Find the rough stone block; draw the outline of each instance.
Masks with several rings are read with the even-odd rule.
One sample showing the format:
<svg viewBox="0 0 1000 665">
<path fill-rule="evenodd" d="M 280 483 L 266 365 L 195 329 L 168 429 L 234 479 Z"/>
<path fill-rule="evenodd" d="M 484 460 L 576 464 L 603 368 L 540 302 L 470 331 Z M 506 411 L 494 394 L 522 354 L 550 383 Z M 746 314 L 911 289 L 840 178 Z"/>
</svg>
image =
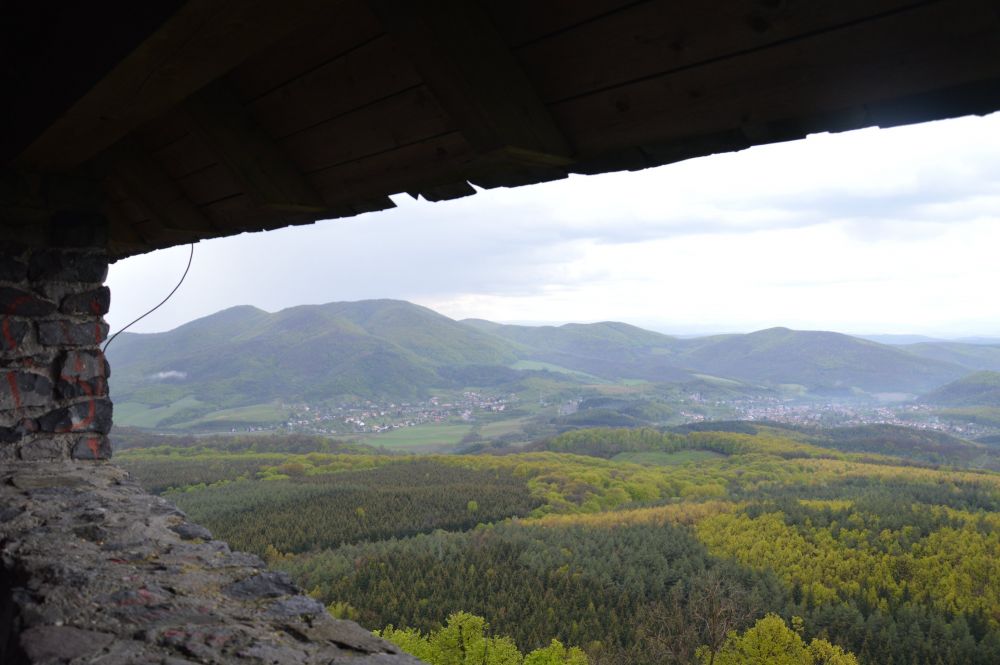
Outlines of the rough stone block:
<svg viewBox="0 0 1000 665">
<path fill-rule="evenodd" d="M 39 427 L 41 431 L 55 433 L 82 432 L 97 432 L 106 435 L 111 429 L 113 407 L 110 400 L 94 398 L 52 411 L 38 418 Z"/>
<path fill-rule="evenodd" d="M 107 395 L 107 371 L 109 367 L 102 351 L 73 351 L 62 352 L 57 362 L 57 369 L 56 396 L 60 399 L 68 399 L 85 396 L 102 397 Z"/>
<path fill-rule="evenodd" d="M 86 630 L 68 626 L 41 625 L 29 628 L 21 633 L 20 638 L 21 648 L 31 663 L 62 663 L 96 654 L 113 642 L 115 638 L 110 634 Z"/>
<path fill-rule="evenodd" d="M 11 287 L 0 287 L 0 315 L 34 317 L 46 316 L 56 311 L 56 304 L 44 299 L 29 291 Z"/>
<path fill-rule="evenodd" d="M 212 533 L 206 528 L 200 525 L 189 522 L 182 522 L 169 528 L 179 535 L 182 539 L 187 540 L 199 539 L 206 540 L 212 540 Z"/>
<path fill-rule="evenodd" d="M 84 460 L 103 460 L 112 458 L 112 449 L 109 437 L 92 434 L 80 436 L 73 446 L 70 453 L 72 458 Z"/>
<path fill-rule="evenodd" d="M 223 589 L 224 593 L 235 598 L 249 599 L 254 598 L 274 598 L 286 595 L 298 595 L 299 591 L 287 574 L 282 572 L 267 571 L 236 582 Z"/>
<path fill-rule="evenodd" d="M 27 279 L 28 267 L 26 262 L 17 259 L 9 257 L 0 258 L 0 281 L 18 282 Z"/>
<path fill-rule="evenodd" d="M 34 253 L 30 258 L 28 276 L 31 281 L 50 281 L 100 283 L 105 281 L 109 264 L 106 255 L 88 252 L 68 250 L 43 250 Z"/>
<path fill-rule="evenodd" d="M 42 406 L 52 402 L 54 393 L 52 381 L 46 376 L 32 372 L 9 370 L 0 375 L 0 410 L 13 410 L 31 406 Z"/>
<path fill-rule="evenodd" d="M 0 352 L 7 353 L 15 351 L 23 344 L 31 328 L 30 324 L 25 321 L 14 319 L 4 316 L 0 321 Z"/>
<path fill-rule="evenodd" d="M 61 302 L 60 311 L 67 314 L 102 316 L 109 311 L 111 298 L 110 289 L 106 286 L 80 293 L 67 295 Z"/>
<path fill-rule="evenodd" d="M 80 323 L 67 320 L 52 320 L 38 322 L 38 334 L 39 342 L 46 346 L 92 346 L 99 345 L 107 336 L 109 329 L 106 323 L 100 320 L 91 321 Z"/>
<path fill-rule="evenodd" d="M 43 439 L 38 439 L 23 444 L 20 449 L 20 455 L 21 459 L 29 461 L 60 459 L 66 457 L 66 446 L 61 442 L 55 439 L 47 438 Z"/>
</svg>

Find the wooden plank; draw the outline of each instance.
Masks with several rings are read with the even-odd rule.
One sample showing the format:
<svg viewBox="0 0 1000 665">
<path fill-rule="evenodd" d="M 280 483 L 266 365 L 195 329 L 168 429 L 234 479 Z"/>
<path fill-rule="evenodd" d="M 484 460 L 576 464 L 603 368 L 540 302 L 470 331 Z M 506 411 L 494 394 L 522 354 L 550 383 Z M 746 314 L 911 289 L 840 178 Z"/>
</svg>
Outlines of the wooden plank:
<svg viewBox="0 0 1000 665">
<path fill-rule="evenodd" d="M 393 41 L 384 35 L 273 90 L 253 101 L 248 107 L 257 121 L 275 137 L 281 138 L 331 119 L 353 110 L 420 84 L 421 78 Z"/>
<path fill-rule="evenodd" d="M 220 82 L 204 89 L 184 103 L 186 110 L 190 113 L 195 131 L 205 142 L 220 162 L 228 168 L 247 194 L 259 205 L 278 210 L 320 212 L 326 208 L 322 199 L 302 176 L 297 167 L 267 133 L 259 127 L 234 94 Z"/>
<path fill-rule="evenodd" d="M 340 164 L 394 149 L 454 130 L 453 122 L 440 107 L 435 98 L 425 86 L 418 86 L 280 140 L 280 144 L 305 173 L 311 173 Z"/>
<path fill-rule="evenodd" d="M 401 44 L 436 97 L 475 149 L 481 152 L 493 151 L 507 146 L 560 156 L 569 156 L 572 150 L 484 9 L 477 3 L 464 0 L 442 0 L 432 3 L 415 3 L 408 0 L 371 0 L 372 6 L 390 34 Z"/>
<path fill-rule="evenodd" d="M 151 153 L 167 174 L 175 180 L 180 179 L 207 168 L 218 162 L 217 157 L 209 148 L 205 141 L 194 132 L 190 130 L 186 135 L 157 151 Z"/>
<path fill-rule="evenodd" d="M 485 0 L 485 5 L 494 23 L 509 45 L 516 47 L 603 16 L 629 6 L 636 4 L 636 0 L 549 0 L 543 3 L 536 0 Z"/>
<path fill-rule="evenodd" d="M 251 198 L 243 194 L 235 196 L 204 206 L 202 211 L 212 218 L 216 225 L 223 230 L 220 235 L 232 235 L 243 232 L 252 232 L 277 229 L 293 224 L 303 224 L 312 222 L 321 217 L 336 216 L 328 210 L 321 215 L 314 213 L 285 213 L 258 207 Z"/>
<path fill-rule="evenodd" d="M 22 155 L 23 163 L 44 169 L 61 170 L 80 164 L 117 141 L 121 137 L 155 117 L 262 49 L 301 27 L 336 16 L 342 3 L 331 0 L 192 0 L 187 3 L 46 130 Z"/>
<path fill-rule="evenodd" d="M 109 250 L 113 256 L 126 255 L 132 255 L 146 251 L 150 249 L 148 240 L 141 236 L 115 202 L 108 201 L 103 208 L 102 212 L 108 220 L 109 226 L 110 245 Z"/>
<path fill-rule="evenodd" d="M 159 28 L 183 4 L 182 0 L 104 0 L 100 2 L 58 2 L 6 0 L 0 3 L 0 56 L 3 97 L 6 101 L 0 107 L 0 163 L 5 167 L 42 134 L 124 58 Z"/>
<path fill-rule="evenodd" d="M 335 166 L 309 175 L 314 184 L 332 204 L 364 199 L 403 192 L 416 187 L 423 183 L 457 177 L 463 166 L 468 164 L 474 156 L 472 149 L 460 133 L 452 132 L 447 134 L 411 144 L 404 147 Z"/>
<path fill-rule="evenodd" d="M 236 181 L 231 172 L 225 165 L 215 163 L 204 169 L 178 179 L 174 182 L 196 206 L 203 206 L 215 201 L 231 197 L 242 192 L 242 186 Z"/>
<path fill-rule="evenodd" d="M 152 120 L 136 130 L 133 134 L 133 138 L 140 147 L 151 154 L 163 149 L 190 133 L 190 128 L 187 123 L 187 119 L 183 114 L 175 113 L 167 113 Z"/>
<path fill-rule="evenodd" d="M 763 3 L 758 0 L 732 0 L 725 2 L 706 2 L 702 0 L 658 0 L 632 6 L 595 22 L 590 22 L 517 50 L 517 54 L 544 101 L 550 103 L 666 73 L 734 54 L 771 45 L 809 33 L 830 29 L 917 4 L 912 0 L 787 0 L 775 3 Z"/>
<path fill-rule="evenodd" d="M 946 86 L 1000 77 L 1000 20 L 991 3 L 978 0 L 957 0 L 926 6 L 735 57 L 609 90 L 555 105 L 552 112 L 572 134 L 586 157 L 634 146 L 682 141 L 690 137 L 741 129 L 754 136 L 753 144 L 769 140 L 761 134 L 768 124 L 884 102 Z"/>
<path fill-rule="evenodd" d="M 362 0 L 342 1 L 336 15 L 323 20 L 317 20 L 297 30 L 252 56 L 233 70 L 227 77 L 234 90 L 244 99 L 251 101 L 302 76 L 378 37 L 383 31 L 381 25 Z"/>
<path fill-rule="evenodd" d="M 182 230 L 200 234 L 210 234 L 213 228 L 211 223 L 151 158 L 134 144 L 123 140 L 107 153 L 112 177 L 119 182 L 127 197 L 140 205 L 146 212 L 146 216 L 165 229 Z"/>
<path fill-rule="evenodd" d="M 437 202 L 461 198 L 475 194 L 476 190 L 465 180 L 457 180 L 459 181 L 437 184 L 425 185 L 421 187 L 413 189 L 408 192 L 412 198 L 417 199 L 422 196 L 426 200 L 430 202 Z"/>
</svg>

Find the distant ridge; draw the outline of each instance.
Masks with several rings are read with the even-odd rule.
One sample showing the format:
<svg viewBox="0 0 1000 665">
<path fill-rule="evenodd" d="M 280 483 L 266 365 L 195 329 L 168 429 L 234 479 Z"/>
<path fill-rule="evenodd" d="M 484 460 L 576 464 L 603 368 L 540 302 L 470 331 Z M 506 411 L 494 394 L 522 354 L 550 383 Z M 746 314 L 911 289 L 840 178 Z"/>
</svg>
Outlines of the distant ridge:
<svg viewBox="0 0 1000 665">
<path fill-rule="evenodd" d="M 543 371 L 549 379 L 569 382 L 642 380 L 654 383 L 694 384 L 719 379 L 749 388 L 793 384 L 818 394 L 892 392 L 920 395 L 1000 361 L 1000 348 L 955 343 L 890 346 L 837 333 L 773 328 L 752 333 L 681 339 L 618 322 L 548 326 L 505 325 L 478 319 L 455 321 L 424 307 L 398 300 L 369 300 L 292 307 L 272 314 L 250 306 L 233 307 L 160 334 L 123 334 L 108 351 L 114 372 L 111 386 L 118 419 L 124 424 L 185 422 L 216 411 L 270 403 L 309 403 L 349 397 L 399 400 L 424 398 L 434 389 L 507 385 Z"/>
<path fill-rule="evenodd" d="M 981 371 L 969 375 L 941 387 L 921 397 L 921 402 L 946 407 L 1000 407 L 1000 373 L 992 371 Z"/>
</svg>

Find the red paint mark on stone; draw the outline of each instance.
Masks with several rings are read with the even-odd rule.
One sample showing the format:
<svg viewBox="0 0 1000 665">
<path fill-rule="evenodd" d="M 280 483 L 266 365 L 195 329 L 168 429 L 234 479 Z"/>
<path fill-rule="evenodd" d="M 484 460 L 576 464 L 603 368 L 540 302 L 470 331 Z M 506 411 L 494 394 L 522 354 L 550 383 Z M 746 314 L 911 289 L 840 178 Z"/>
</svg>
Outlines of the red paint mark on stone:
<svg viewBox="0 0 1000 665">
<path fill-rule="evenodd" d="M 12 301 L 8 306 L 7 315 L 14 315 L 17 313 L 17 309 L 21 307 L 24 303 L 30 302 L 31 298 L 28 296 L 22 296 Z"/>
<path fill-rule="evenodd" d="M 60 379 L 72 384 L 79 385 L 88 399 L 87 403 L 88 413 L 86 417 L 80 421 L 76 423 L 71 422 L 70 426 L 58 429 L 55 433 L 62 433 L 73 432 L 85 429 L 91 425 L 96 418 L 96 402 L 93 390 L 89 383 L 81 380 L 77 377 L 65 375 L 60 375 Z M 89 440 L 87 444 L 97 458 L 97 453 L 95 450 L 93 440 Z"/>
<path fill-rule="evenodd" d="M 87 441 L 87 445 L 92 453 L 94 458 L 96 459 L 100 457 L 100 439 L 96 437 L 90 437 Z"/>
<path fill-rule="evenodd" d="M 15 408 L 20 409 L 22 405 L 22 402 L 15 372 L 9 371 L 6 376 L 14 401 Z"/>
<path fill-rule="evenodd" d="M 17 346 L 10 329 L 9 317 L 5 316 L 0 327 L 2 330 L 2 334 L 7 346 L 11 350 L 16 350 Z"/>
</svg>

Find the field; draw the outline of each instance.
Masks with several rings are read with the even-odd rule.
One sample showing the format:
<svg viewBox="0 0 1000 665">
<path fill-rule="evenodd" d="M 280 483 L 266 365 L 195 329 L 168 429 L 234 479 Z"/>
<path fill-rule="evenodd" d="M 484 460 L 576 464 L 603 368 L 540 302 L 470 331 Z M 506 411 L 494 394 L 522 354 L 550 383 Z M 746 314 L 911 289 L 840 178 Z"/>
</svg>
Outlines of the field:
<svg viewBox="0 0 1000 665">
<path fill-rule="evenodd" d="M 371 445 L 392 450 L 419 452 L 438 451 L 456 446 L 472 429 L 471 425 L 465 424 L 425 424 L 412 427 L 403 428 L 384 433 L 364 437 L 363 441 Z"/>
<path fill-rule="evenodd" d="M 187 411 L 204 407 L 203 403 L 192 397 L 188 396 L 166 406 L 154 407 L 136 402 L 115 402 L 115 421 L 123 426 L 150 428 L 157 428 L 161 422 L 177 416 Z"/>
</svg>

